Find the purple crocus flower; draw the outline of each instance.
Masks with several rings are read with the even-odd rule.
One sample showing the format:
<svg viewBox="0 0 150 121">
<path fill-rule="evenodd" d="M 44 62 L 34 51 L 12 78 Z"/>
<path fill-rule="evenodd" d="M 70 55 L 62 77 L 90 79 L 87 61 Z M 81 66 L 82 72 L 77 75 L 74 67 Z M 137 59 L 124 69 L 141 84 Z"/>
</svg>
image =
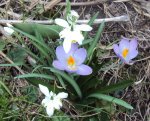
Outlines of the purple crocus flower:
<svg viewBox="0 0 150 121">
<path fill-rule="evenodd" d="M 71 45 L 71 48 L 69 52 L 67 54 L 64 50 L 63 46 L 59 46 L 56 48 L 56 52 L 57 60 L 54 60 L 53 62 L 53 66 L 58 69 L 61 70 L 66 71 L 70 73 L 75 73 L 79 75 L 88 75 L 92 73 L 92 68 L 82 63 L 85 61 L 87 53 L 85 49 L 83 48 L 79 48 L 78 50 L 78 44 L 75 44 L 75 43 Z"/>
<path fill-rule="evenodd" d="M 137 41 L 137 39 L 136 38 L 132 39 L 131 40 L 130 42 L 128 38 L 123 38 L 123 40 L 122 38 L 119 44 L 120 45 L 114 44 L 113 47 L 114 51 L 119 58 L 124 62 L 128 64 L 130 63 L 130 61 L 138 55 L 137 46 L 138 46 Z"/>
</svg>

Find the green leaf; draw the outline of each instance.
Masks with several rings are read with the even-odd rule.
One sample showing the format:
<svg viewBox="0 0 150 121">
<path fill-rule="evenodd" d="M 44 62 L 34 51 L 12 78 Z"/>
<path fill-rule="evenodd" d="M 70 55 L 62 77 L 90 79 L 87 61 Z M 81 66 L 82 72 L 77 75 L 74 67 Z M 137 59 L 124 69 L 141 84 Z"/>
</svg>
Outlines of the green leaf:
<svg viewBox="0 0 150 121">
<path fill-rule="evenodd" d="M 102 88 L 98 87 L 100 89 L 97 89 L 91 92 L 94 93 L 110 93 L 114 91 L 122 89 L 131 85 L 133 82 L 132 80 L 128 80 L 121 82 L 107 86 Z"/>
<path fill-rule="evenodd" d="M 25 52 L 22 48 L 14 47 L 16 48 L 12 48 L 7 54 L 7 55 L 14 63 L 19 64 L 24 64 L 25 63 L 25 59 L 27 56 L 26 50 Z"/>
<path fill-rule="evenodd" d="M 37 88 L 34 86 L 30 85 L 26 87 L 21 90 L 21 92 L 23 92 L 26 96 L 27 100 L 34 103 L 38 98 L 38 93 L 39 93 Z"/>
<path fill-rule="evenodd" d="M 94 52 L 94 48 L 95 48 L 97 44 L 99 39 L 100 39 L 102 31 L 103 31 L 104 25 L 104 20 L 99 27 L 98 32 L 97 32 L 93 42 L 89 48 L 87 53 L 87 57 L 90 58 L 90 57 L 93 53 Z"/>
<path fill-rule="evenodd" d="M 30 38 L 31 39 L 33 40 L 31 41 L 34 46 L 39 50 L 41 54 L 45 56 L 50 62 L 51 60 L 51 59 L 48 52 L 51 52 L 51 50 L 45 43 L 45 42 L 39 40 L 35 37 L 31 35 L 16 28 L 12 28 L 16 31 L 19 32 L 24 35 Z"/>
<path fill-rule="evenodd" d="M 49 67 L 43 67 L 46 69 L 50 69 L 51 72 L 58 74 L 64 78 L 65 80 L 66 78 L 66 82 L 67 80 L 69 84 L 70 83 L 74 88 L 80 98 L 82 97 L 82 94 L 80 89 L 78 85 L 74 79 L 73 79 L 65 73 L 56 69 Z"/>
<path fill-rule="evenodd" d="M 42 78 L 52 80 L 56 79 L 54 77 L 54 76 L 47 75 L 43 74 L 36 73 L 33 73 L 29 74 L 25 74 L 14 77 L 17 78 L 32 78 L 30 77 Z"/>
<path fill-rule="evenodd" d="M 98 11 L 90 20 L 88 23 L 88 25 L 92 26 L 90 25 L 92 25 L 94 21 L 97 17 L 99 13 Z M 88 32 L 84 32 L 83 36 L 84 34 L 84 39 L 86 39 L 88 34 Z M 84 42 L 84 41 L 83 40 L 83 42 Z"/>
<path fill-rule="evenodd" d="M 115 103 L 129 109 L 133 109 L 133 107 L 129 104 L 122 100 L 108 95 L 97 93 L 92 93 L 94 94 L 90 94 L 87 98 L 91 98 L 91 97 L 95 98 L 100 99 L 114 103 Z"/>
<path fill-rule="evenodd" d="M 0 84 L 8 93 L 12 98 L 13 96 L 10 91 L 4 83 L 0 80 Z"/>
<path fill-rule="evenodd" d="M 110 118 L 108 114 L 104 112 L 101 112 L 100 119 L 100 121 L 110 121 Z"/>
<path fill-rule="evenodd" d="M 66 13 L 65 18 L 67 18 L 67 15 L 70 13 L 71 9 L 71 5 L 69 0 L 66 0 L 67 5 L 66 8 Z"/>
<path fill-rule="evenodd" d="M 89 43 L 93 42 L 94 39 L 92 38 L 93 39 L 88 39 L 83 41 L 82 46 L 83 46 L 87 44 L 91 44 Z"/>
<path fill-rule="evenodd" d="M 66 88 L 66 86 L 61 76 L 57 74 L 56 75 L 60 83 L 65 90 Z"/>
<path fill-rule="evenodd" d="M 11 64 L 0 64 L 0 67 L 8 67 L 11 66 L 9 67 L 13 66 L 13 67 L 17 66 L 21 66 L 23 64 L 21 63 L 15 63 Z"/>
<path fill-rule="evenodd" d="M 17 24 L 13 24 L 15 28 L 19 29 L 20 30 L 29 34 L 35 35 L 35 28 L 37 29 L 38 33 L 39 33 L 44 37 L 48 37 L 52 39 L 56 39 L 59 38 L 59 33 L 62 29 L 63 28 L 57 25 L 46 25 L 31 23 L 19 23 Z"/>
<path fill-rule="evenodd" d="M 1 40 L 0 41 L 0 51 L 2 51 L 6 44 L 6 43 Z"/>
</svg>

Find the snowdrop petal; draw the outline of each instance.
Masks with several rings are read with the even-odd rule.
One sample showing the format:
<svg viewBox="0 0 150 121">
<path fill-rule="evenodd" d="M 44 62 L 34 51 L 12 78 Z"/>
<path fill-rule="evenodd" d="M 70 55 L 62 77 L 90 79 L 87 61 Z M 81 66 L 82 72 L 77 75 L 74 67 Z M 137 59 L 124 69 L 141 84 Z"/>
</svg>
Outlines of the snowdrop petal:
<svg viewBox="0 0 150 121">
<path fill-rule="evenodd" d="M 49 91 L 47 87 L 40 84 L 39 83 L 39 88 L 40 90 L 45 96 L 50 97 Z"/>
<path fill-rule="evenodd" d="M 11 24 L 7 23 L 5 24 L 9 27 L 13 27 Z"/>
<path fill-rule="evenodd" d="M 79 18 L 79 14 L 74 10 L 71 10 L 71 15 L 76 17 L 78 19 Z"/>
<path fill-rule="evenodd" d="M 67 39 L 65 39 L 63 43 L 63 47 L 66 53 L 68 53 L 70 51 L 71 47 L 71 39 L 70 41 L 67 37 Z"/>
<path fill-rule="evenodd" d="M 4 31 L 5 31 L 7 35 L 12 35 L 14 32 L 14 30 L 9 27 L 4 27 Z"/>
<path fill-rule="evenodd" d="M 62 92 L 60 93 L 58 93 L 57 98 L 63 99 L 68 97 L 68 93 Z"/>
<path fill-rule="evenodd" d="M 61 106 L 62 108 L 62 103 L 60 99 L 54 99 L 54 104 L 53 105 L 55 109 L 60 110 Z"/>
<path fill-rule="evenodd" d="M 69 28 L 69 24 L 67 23 L 68 22 L 62 19 L 57 18 L 56 20 L 55 18 L 55 22 L 56 24 L 65 28 Z"/>
<path fill-rule="evenodd" d="M 46 107 L 46 111 L 49 117 L 51 117 L 54 113 L 54 109 L 53 105 L 49 104 L 51 105 L 49 105 Z"/>
<path fill-rule="evenodd" d="M 74 41 L 79 43 L 81 46 L 83 39 L 84 41 L 84 37 L 80 31 L 72 31 L 70 38 L 70 40 L 74 40 Z"/>
<path fill-rule="evenodd" d="M 41 104 L 45 107 L 47 107 L 50 99 L 47 97 L 44 98 L 46 99 L 43 99 Z"/>
<path fill-rule="evenodd" d="M 80 24 L 82 25 L 75 25 L 74 30 L 79 31 L 91 31 L 92 29 L 92 27 L 88 25 L 84 24 Z"/>
</svg>

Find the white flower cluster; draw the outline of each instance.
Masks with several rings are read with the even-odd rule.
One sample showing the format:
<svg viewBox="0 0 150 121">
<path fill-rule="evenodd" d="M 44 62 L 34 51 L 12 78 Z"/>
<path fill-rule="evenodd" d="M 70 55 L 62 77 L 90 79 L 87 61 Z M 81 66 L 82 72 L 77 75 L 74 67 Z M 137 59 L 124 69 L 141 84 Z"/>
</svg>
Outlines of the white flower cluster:
<svg viewBox="0 0 150 121">
<path fill-rule="evenodd" d="M 65 40 L 63 42 L 63 47 L 66 53 L 68 53 L 71 48 L 71 43 L 75 43 L 76 42 L 81 45 L 83 40 L 84 40 L 84 35 L 83 37 L 82 31 L 90 31 L 92 30 L 92 26 L 91 28 L 90 26 L 86 24 L 82 24 L 80 25 L 76 24 L 77 21 L 79 17 L 78 13 L 73 10 L 69 13 L 71 14 L 68 14 L 67 19 L 67 21 L 63 19 L 57 18 L 56 20 L 55 18 L 55 23 L 58 25 L 63 27 L 64 28 L 59 34 L 60 38 Z"/>
<path fill-rule="evenodd" d="M 55 109 L 60 110 L 60 109 L 62 106 L 62 99 L 69 97 L 68 96 L 68 94 L 63 92 L 58 93 L 57 95 L 51 91 L 50 93 L 48 89 L 48 88 L 40 84 L 39 83 L 39 88 L 41 92 L 45 95 L 45 97 L 42 101 L 42 105 L 46 108 L 46 111 L 49 117 L 51 117 L 53 114 Z"/>
</svg>

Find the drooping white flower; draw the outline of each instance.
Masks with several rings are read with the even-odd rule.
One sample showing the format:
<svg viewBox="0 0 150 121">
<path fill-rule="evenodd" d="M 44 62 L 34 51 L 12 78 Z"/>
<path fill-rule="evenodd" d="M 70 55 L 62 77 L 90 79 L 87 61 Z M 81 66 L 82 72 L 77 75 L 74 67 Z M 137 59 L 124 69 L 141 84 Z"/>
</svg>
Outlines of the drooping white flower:
<svg viewBox="0 0 150 121">
<path fill-rule="evenodd" d="M 83 40 L 84 40 L 84 37 L 80 31 L 72 31 L 68 29 L 63 29 L 65 30 L 61 31 L 59 35 L 61 36 L 59 37 L 64 39 L 63 43 L 63 47 L 66 53 L 68 53 L 69 52 L 71 48 L 71 44 L 73 43 L 77 43 L 76 42 L 81 45 Z"/>
<path fill-rule="evenodd" d="M 14 31 L 11 27 L 14 27 L 10 24 L 9 23 L 5 24 L 8 26 L 6 27 L 4 27 L 4 32 L 5 30 L 6 34 L 10 36 L 11 35 L 15 32 Z"/>
<path fill-rule="evenodd" d="M 67 15 L 67 19 L 68 23 L 72 25 L 76 23 L 79 17 L 78 13 L 76 11 L 72 10 L 71 10 L 69 14 Z"/>
<path fill-rule="evenodd" d="M 40 90 L 45 96 L 46 97 L 42 100 L 42 104 L 46 109 L 46 111 L 49 117 L 51 117 L 54 113 L 54 111 L 55 109 L 60 110 L 60 109 L 62 106 L 62 99 L 69 97 L 68 96 L 68 94 L 64 92 L 58 93 L 57 95 L 51 91 L 50 93 L 48 89 L 48 88 L 40 84 L 39 85 Z"/>
<path fill-rule="evenodd" d="M 79 17 L 78 13 L 72 10 L 68 16 L 67 17 L 67 21 L 64 20 L 59 18 L 57 19 L 55 19 L 55 23 L 58 25 L 63 27 L 64 28 L 60 33 L 59 35 L 61 39 L 64 39 L 63 46 L 66 53 L 68 53 L 71 47 L 71 43 L 77 42 L 77 43 L 81 45 L 83 40 L 84 40 L 84 35 L 83 37 L 82 31 L 91 31 L 92 29 L 92 27 L 86 24 L 82 24 L 80 25 L 76 24 L 77 20 Z"/>
</svg>

